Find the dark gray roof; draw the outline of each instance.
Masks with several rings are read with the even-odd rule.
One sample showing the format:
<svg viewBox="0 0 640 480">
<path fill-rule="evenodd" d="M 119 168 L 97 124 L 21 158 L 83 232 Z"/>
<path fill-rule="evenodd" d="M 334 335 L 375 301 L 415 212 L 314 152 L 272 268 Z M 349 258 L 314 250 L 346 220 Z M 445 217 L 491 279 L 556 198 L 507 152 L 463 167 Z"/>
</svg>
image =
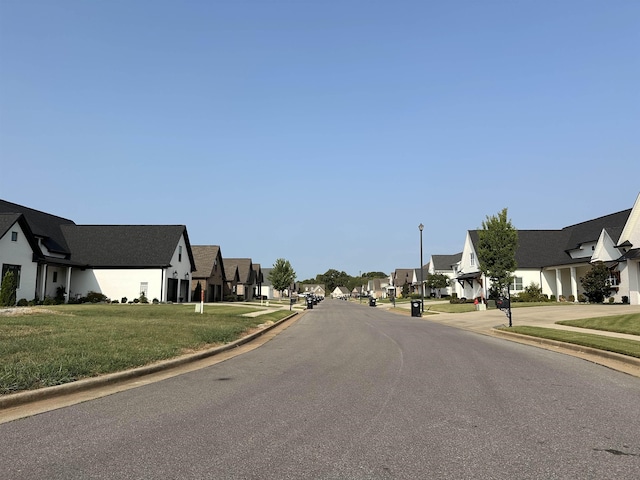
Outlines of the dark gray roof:
<svg viewBox="0 0 640 480">
<path fill-rule="evenodd" d="M 272 283 L 269 277 L 270 274 L 273 269 L 274 268 L 263 268 L 261 269 L 263 276 L 262 286 L 272 286 Z"/>
<path fill-rule="evenodd" d="M 63 225 L 61 229 L 72 253 L 71 260 L 95 268 L 162 268 L 171 266 L 171 261 L 181 236 L 184 235 L 188 250 L 182 254 L 188 255 L 192 271 L 195 267 L 185 225 Z"/>
<path fill-rule="evenodd" d="M 19 213 L 25 216 L 33 235 L 42 238 L 42 243 L 49 251 L 69 255 L 70 250 L 60 229 L 61 225 L 76 225 L 73 221 L 60 217 L 29 208 L 0 199 L 0 213 Z"/>
<path fill-rule="evenodd" d="M 452 270 L 452 266 L 456 264 L 461 260 L 462 256 L 462 252 L 456 254 L 450 255 L 432 255 L 433 266 L 435 271 Z"/>
<path fill-rule="evenodd" d="M 597 241 L 603 229 L 611 236 L 613 243 L 617 242 L 632 209 L 630 209 L 624 211 L 566 227 L 561 230 L 518 230 L 518 247 L 516 253 L 516 261 L 519 268 L 540 268 L 549 266 L 582 263 L 589 260 L 586 258 L 571 258 L 568 252 L 577 248 L 582 244 Z M 478 242 L 478 230 L 469 231 L 471 239 L 475 246 Z"/>
<path fill-rule="evenodd" d="M 562 230 L 570 230 L 571 233 L 565 248 L 569 250 L 577 248 L 584 243 L 597 241 L 603 229 L 605 228 L 616 244 L 631 212 L 631 208 L 620 212 L 608 215 L 574 225 L 566 227 Z"/>
</svg>

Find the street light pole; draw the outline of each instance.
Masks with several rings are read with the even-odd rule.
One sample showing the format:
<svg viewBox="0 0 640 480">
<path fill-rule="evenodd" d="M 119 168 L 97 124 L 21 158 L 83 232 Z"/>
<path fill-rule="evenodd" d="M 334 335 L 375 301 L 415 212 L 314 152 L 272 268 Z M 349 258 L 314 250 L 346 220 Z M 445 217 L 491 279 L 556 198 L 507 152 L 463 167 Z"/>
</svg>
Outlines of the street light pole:
<svg viewBox="0 0 640 480">
<path fill-rule="evenodd" d="M 420 284 L 421 292 L 421 312 L 424 313 L 424 295 L 423 260 L 423 244 L 422 235 L 424 227 L 422 223 L 418 226 L 420 233 L 420 276 L 421 286 Z"/>
</svg>

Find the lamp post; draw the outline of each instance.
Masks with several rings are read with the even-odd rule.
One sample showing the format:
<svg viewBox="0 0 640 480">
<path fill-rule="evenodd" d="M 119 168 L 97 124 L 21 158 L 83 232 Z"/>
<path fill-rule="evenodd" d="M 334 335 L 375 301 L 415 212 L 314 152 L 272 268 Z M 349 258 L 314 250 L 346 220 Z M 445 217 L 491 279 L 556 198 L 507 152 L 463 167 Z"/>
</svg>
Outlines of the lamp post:
<svg viewBox="0 0 640 480">
<path fill-rule="evenodd" d="M 423 247 L 422 234 L 424 227 L 422 223 L 418 226 L 420 233 L 420 277 L 421 285 L 420 283 L 421 293 L 421 312 L 424 313 L 424 289 L 423 266 Z"/>
</svg>

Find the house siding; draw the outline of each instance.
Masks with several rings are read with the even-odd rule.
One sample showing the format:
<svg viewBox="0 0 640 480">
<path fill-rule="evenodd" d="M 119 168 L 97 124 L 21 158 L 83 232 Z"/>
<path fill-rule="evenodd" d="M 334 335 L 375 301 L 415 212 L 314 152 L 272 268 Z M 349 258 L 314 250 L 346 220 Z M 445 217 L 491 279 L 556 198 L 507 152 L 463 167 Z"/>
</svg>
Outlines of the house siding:
<svg viewBox="0 0 640 480">
<path fill-rule="evenodd" d="M 36 293 L 37 263 L 33 262 L 33 251 L 26 237 L 25 233 L 18 223 L 16 222 L 6 233 L 0 240 L 0 275 L 4 265 L 16 265 L 20 266 L 20 280 L 18 288 L 16 292 L 16 300 L 24 299 L 29 300 L 34 300 Z M 17 232 L 18 236 L 17 241 L 12 241 L 11 236 L 12 232 Z"/>
</svg>

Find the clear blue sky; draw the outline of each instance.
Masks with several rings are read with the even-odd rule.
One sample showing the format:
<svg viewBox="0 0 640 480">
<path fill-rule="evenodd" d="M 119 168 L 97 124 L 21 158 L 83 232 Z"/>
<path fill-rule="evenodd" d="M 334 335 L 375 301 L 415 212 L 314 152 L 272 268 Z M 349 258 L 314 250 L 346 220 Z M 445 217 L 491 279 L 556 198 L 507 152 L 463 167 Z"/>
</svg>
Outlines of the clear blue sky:
<svg viewBox="0 0 640 480">
<path fill-rule="evenodd" d="M 186 224 L 192 244 L 220 244 L 224 257 L 249 257 L 266 268 L 278 258 L 289 259 L 301 280 L 334 268 L 355 276 L 361 271 L 389 271 L 419 266 L 419 223 L 424 223 L 424 256 L 461 252 L 467 230 L 480 227 L 485 218 L 505 208 L 518 229 L 554 229 L 630 208 L 640 192 L 640 0 L 530 0 L 445 1 L 413 0 L 202 1 L 154 0 L 75 1 L 0 0 L 0 198 L 87 224 Z"/>
</svg>

